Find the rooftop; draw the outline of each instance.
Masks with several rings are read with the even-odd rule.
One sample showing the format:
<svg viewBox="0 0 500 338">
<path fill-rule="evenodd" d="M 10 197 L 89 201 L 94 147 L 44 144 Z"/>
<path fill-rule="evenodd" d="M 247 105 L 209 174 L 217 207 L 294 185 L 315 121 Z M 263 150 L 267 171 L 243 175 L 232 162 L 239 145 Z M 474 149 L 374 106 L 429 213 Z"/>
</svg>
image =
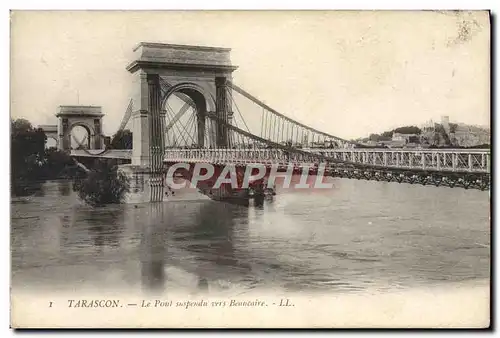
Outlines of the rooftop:
<svg viewBox="0 0 500 338">
<path fill-rule="evenodd" d="M 68 115 L 80 115 L 93 116 L 100 117 L 104 115 L 102 112 L 102 108 L 101 106 L 79 105 L 62 105 L 58 107 L 58 111 L 55 116 Z"/>
<path fill-rule="evenodd" d="M 153 42 L 140 42 L 134 47 L 133 52 L 137 51 L 142 46 L 155 48 L 166 49 L 196 50 L 203 51 L 214 51 L 227 52 L 231 51 L 231 48 L 216 47 L 210 46 L 192 45 L 172 44 Z"/>
<path fill-rule="evenodd" d="M 38 128 L 40 128 L 44 130 L 45 131 L 57 131 L 57 125 L 38 125 Z"/>
<path fill-rule="evenodd" d="M 101 106 L 89 105 L 61 105 L 58 107 L 63 108 L 63 107 L 66 108 L 102 108 Z"/>
<path fill-rule="evenodd" d="M 148 42 L 140 42 L 134 49 L 134 60 L 127 66 L 127 70 L 132 73 L 141 68 L 188 69 L 203 69 L 216 70 L 225 73 L 234 71 L 237 67 L 232 65 L 230 58 L 230 48 L 214 47 L 191 45 L 184 45 Z"/>
</svg>

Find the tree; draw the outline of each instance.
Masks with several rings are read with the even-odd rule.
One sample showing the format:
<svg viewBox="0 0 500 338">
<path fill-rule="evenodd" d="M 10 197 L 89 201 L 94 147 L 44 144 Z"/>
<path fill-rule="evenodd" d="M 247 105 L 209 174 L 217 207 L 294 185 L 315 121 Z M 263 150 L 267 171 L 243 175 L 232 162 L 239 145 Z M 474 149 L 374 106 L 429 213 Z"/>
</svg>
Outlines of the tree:
<svg viewBox="0 0 500 338">
<path fill-rule="evenodd" d="M 18 132 L 31 130 L 33 129 L 32 125 L 28 120 L 20 118 L 21 119 L 11 120 L 11 132 L 14 131 L 20 131 Z"/>
<path fill-rule="evenodd" d="M 52 147 L 45 150 L 45 161 L 43 173 L 44 178 L 50 180 L 60 178 L 65 171 L 67 169 L 75 166 L 70 156 L 65 152 L 57 149 L 57 148 Z"/>
<path fill-rule="evenodd" d="M 385 131 L 387 132 L 383 132 L 381 136 L 385 139 L 383 140 L 391 140 L 393 135 L 393 131 Z"/>
<path fill-rule="evenodd" d="M 45 149 L 46 136 L 42 129 L 37 129 L 33 128 L 30 122 L 24 119 L 20 119 L 11 121 L 11 157 L 14 163 L 20 163 L 25 162 L 26 158 L 32 155 L 32 159 L 39 161 L 43 160 Z"/>
<path fill-rule="evenodd" d="M 122 173 L 118 171 L 118 166 L 106 160 L 102 160 L 95 163 L 95 168 L 90 171 L 84 178 L 76 179 L 73 184 L 73 190 L 77 192 L 79 197 L 88 204 L 95 207 L 114 203 L 124 203 L 125 195 L 128 192 L 130 187 L 128 178 Z"/>
<path fill-rule="evenodd" d="M 123 130 L 119 130 L 113 137 L 111 141 L 110 146 L 112 149 L 132 149 L 133 134 L 132 133 L 129 129 L 125 129 Z"/>
<path fill-rule="evenodd" d="M 416 126 L 402 126 L 404 127 L 400 127 L 393 130 L 394 133 L 409 134 L 417 134 L 417 135 L 421 134 L 421 129 Z"/>
<path fill-rule="evenodd" d="M 68 154 L 53 147 L 46 150 L 45 145 L 47 137 L 42 129 L 34 128 L 28 120 L 24 119 L 11 120 L 11 193 L 15 196 L 29 195 L 34 192 L 39 188 L 40 184 L 46 180 L 57 179 L 66 176 L 72 177 L 78 174 L 80 169 L 76 166 Z"/>
<path fill-rule="evenodd" d="M 369 136 L 369 140 L 371 141 L 378 142 L 380 139 L 380 135 L 376 134 L 370 134 Z"/>
<path fill-rule="evenodd" d="M 408 138 L 408 142 L 411 143 L 420 143 L 420 138 L 417 136 L 411 136 Z"/>
<path fill-rule="evenodd" d="M 435 131 L 434 138 L 436 145 L 444 145 L 448 146 L 451 144 L 450 139 L 443 125 L 441 124 L 437 124 L 436 122 L 435 127 Z"/>
<path fill-rule="evenodd" d="M 45 163 L 45 146 L 46 136 L 42 129 L 34 129 L 30 122 L 24 119 L 19 119 L 15 120 L 11 120 L 11 178 L 12 194 L 19 195 L 29 194 L 29 186 L 34 182 L 42 179 L 43 171 L 43 167 Z"/>
</svg>

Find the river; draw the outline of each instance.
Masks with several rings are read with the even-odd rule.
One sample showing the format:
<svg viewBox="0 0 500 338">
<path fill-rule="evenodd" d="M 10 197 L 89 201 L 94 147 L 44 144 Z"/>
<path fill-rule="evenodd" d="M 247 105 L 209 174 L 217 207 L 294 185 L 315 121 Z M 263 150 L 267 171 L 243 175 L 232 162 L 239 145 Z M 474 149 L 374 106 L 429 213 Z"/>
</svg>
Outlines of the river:
<svg viewBox="0 0 500 338">
<path fill-rule="evenodd" d="M 488 281 L 490 274 L 490 193 L 475 190 L 341 179 L 333 179 L 334 188 L 322 191 L 306 190 L 302 191 L 278 190 L 277 195 L 261 204 L 244 206 L 212 201 L 191 190 L 178 192 L 174 200 L 158 204 L 135 204 L 113 205 L 93 209 L 81 203 L 67 181 L 46 182 L 37 194 L 29 198 L 13 198 L 11 206 L 11 257 L 12 289 L 19 291 L 88 289 L 93 290 L 163 291 L 176 289 L 243 290 L 276 289 L 292 291 L 323 291 L 354 293 L 370 289 L 382 291 L 451 283 Z"/>
</svg>

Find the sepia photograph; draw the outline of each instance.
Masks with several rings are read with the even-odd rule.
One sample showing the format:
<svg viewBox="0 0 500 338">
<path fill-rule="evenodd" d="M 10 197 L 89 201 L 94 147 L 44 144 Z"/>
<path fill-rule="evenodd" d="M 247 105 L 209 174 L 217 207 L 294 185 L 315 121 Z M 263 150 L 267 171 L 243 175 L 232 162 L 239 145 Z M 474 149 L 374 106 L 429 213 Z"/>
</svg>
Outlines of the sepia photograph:
<svg viewBox="0 0 500 338">
<path fill-rule="evenodd" d="M 301 328 L 360 329 L 489 328 L 491 324 L 491 94 L 491 13 L 486 10 L 156 10 L 11 10 L 10 15 L 10 323 L 12 329 L 63 328 Z"/>
</svg>

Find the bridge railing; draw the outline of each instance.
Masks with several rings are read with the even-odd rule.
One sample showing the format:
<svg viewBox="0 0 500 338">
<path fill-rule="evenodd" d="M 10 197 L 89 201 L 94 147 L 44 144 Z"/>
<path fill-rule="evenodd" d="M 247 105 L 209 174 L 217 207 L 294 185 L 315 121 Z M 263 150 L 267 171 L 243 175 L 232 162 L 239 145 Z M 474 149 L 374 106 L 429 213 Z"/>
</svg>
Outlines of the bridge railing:
<svg viewBox="0 0 500 338">
<path fill-rule="evenodd" d="M 128 160 L 126 159 L 131 159 L 132 150 L 128 149 L 111 149 L 107 150 L 103 149 L 72 149 L 70 152 L 70 156 L 79 157 L 95 157 L 106 158 L 123 159 Z"/>
<path fill-rule="evenodd" d="M 267 165 L 275 165 L 286 166 L 291 163 L 295 166 L 315 166 L 323 162 L 327 162 L 329 166 L 337 168 L 344 166 L 362 166 L 376 168 L 387 168 L 447 172 L 490 173 L 491 157 L 489 150 L 445 149 L 412 150 L 404 149 L 306 149 L 299 153 L 282 149 L 245 149 L 166 149 L 165 156 L 165 161 L 205 162 L 217 164 L 238 164 L 259 163 Z M 96 150 L 71 150 L 71 156 L 95 157 L 125 159 L 131 159 L 131 150 L 113 150 L 108 151 Z"/>
<path fill-rule="evenodd" d="M 314 157 L 314 154 L 326 156 L 336 161 L 341 161 L 348 165 L 357 164 L 368 167 L 377 168 L 387 168 L 421 170 L 426 171 L 486 173 L 490 173 L 490 152 L 485 150 L 479 151 L 458 150 L 454 151 L 446 150 L 385 150 L 378 149 L 374 150 L 356 149 L 324 149 L 311 151 L 310 157 L 305 153 L 298 153 L 288 152 L 282 149 L 168 149 L 165 154 L 165 161 L 205 162 L 219 164 L 235 164 L 258 163 L 269 165 L 281 165 L 285 166 L 289 164 L 315 166 L 324 161 Z M 337 168 L 343 165 L 338 163 L 328 163 L 329 166 Z"/>
<path fill-rule="evenodd" d="M 285 151 L 281 149 L 189 149 L 167 149 L 165 155 L 165 160 L 170 161 L 207 162 L 217 164 L 237 164 L 260 163 L 270 165 L 275 164 L 286 165 L 289 163 L 305 163 L 318 164 L 320 160 L 315 160 L 315 156 L 309 156 L 306 154 L 298 154 Z"/>
<path fill-rule="evenodd" d="M 480 149 L 421 149 L 415 150 L 403 149 L 399 150 L 389 149 L 320 149 L 315 149 L 310 151 L 340 160 L 378 166 L 397 168 L 406 168 L 439 171 L 464 172 L 473 172 L 490 173 L 490 150 Z"/>
</svg>

